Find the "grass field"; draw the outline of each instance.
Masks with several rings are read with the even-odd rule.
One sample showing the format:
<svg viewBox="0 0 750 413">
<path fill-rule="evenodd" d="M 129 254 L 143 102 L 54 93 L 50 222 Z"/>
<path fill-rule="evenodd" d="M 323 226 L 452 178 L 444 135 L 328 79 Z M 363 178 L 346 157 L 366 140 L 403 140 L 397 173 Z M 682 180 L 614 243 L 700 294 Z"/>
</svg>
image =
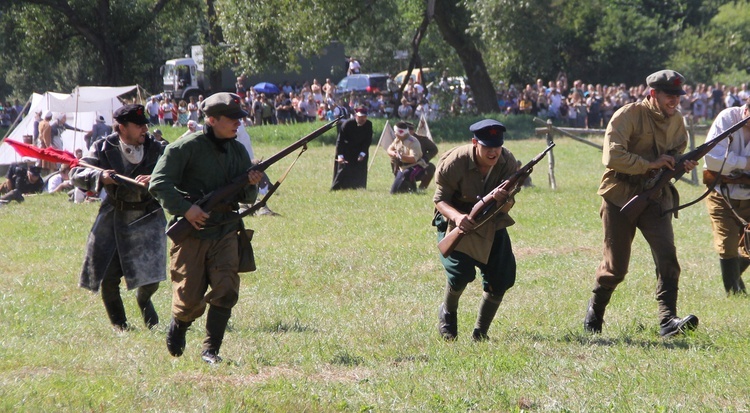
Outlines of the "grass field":
<svg viewBox="0 0 750 413">
<path fill-rule="evenodd" d="M 123 294 L 134 331 L 116 335 L 108 324 L 100 298 L 76 286 L 85 240 L 99 205 L 69 203 L 64 196 L 40 195 L 0 209 L 3 246 L 0 253 L 0 411 L 307 412 L 684 412 L 730 412 L 750 410 L 749 299 L 725 297 L 704 204 L 683 210 L 675 224 L 677 248 L 683 272 L 678 309 L 681 314 L 694 313 L 700 317 L 701 327 L 689 336 L 664 340 L 658 337 L 653 263 L 645 241 L 637 237 L 629 275 L 615 294 L 608 309 L 603 334 L 591 337 L 582 332 L 582 320 L 601 251 L 600 199 L 595 193 L 603 167 L 599 151 L 566 138 L 558 138 L 554 154 L 557 191 L 548 187 L 546 159 L 532 174 L 535 187 L 522 190 L 511 214 L 518 223 L 509 229 L 518 262 L 517 284 L 507 293 L 486 343 L 473 343 L 470 338 L 481 293 L 480 283 L 471 283 L 462 299 L 459 314 L 459 339 L 453 343 L 442 342 L 436 330 L 436 316 L 445 283 L 431 225 L 432 193 L 391 196 L 387 157 L 379 150 L 365 191 L 329 192 L 333 154 L 330 136 L 308 149 L 269 205 L 282 216 L 246 218 L 246 225 L 255 229 L 256 272 L 243 275 L 240 295 L 221 353 L 226 362 L 213 368 L 199 358 L 205 318 L 199 319 L 188 333 L 185 356 L 172 359 L 163 344 L 171 300 L 169 283 L 163 283 L 154 300 L 162 322 L 155 331 L 146 330 L 138 321 L 133 291 Z M 545 148 L 542 139 L 513 139 L 505 144 L 524 163 Z M 274 131 L 251 130 L 257 155 L 269 157 L 289 142 L 266 137 Z M 684 201 L 698 196 L 703 188 L 678 183 Z M 455 145 L 433 127 L 441 152 Z M 268 170 L 275 180 L 288 164 L 287 159 Z M 295 133 L 310 130 L 303 125 L 292 129 Z"/>
</svg>

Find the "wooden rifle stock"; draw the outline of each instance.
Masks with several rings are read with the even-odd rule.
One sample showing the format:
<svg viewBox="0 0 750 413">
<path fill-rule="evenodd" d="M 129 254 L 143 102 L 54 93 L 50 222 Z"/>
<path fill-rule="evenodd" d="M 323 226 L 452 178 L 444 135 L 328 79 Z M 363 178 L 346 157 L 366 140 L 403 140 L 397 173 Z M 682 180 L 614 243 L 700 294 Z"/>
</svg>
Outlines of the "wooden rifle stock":
<svg viewBox="0 0 750 413">
<path fill-rule="evenodd" d="M 248 173 L 252 171 L 264 171 L 272 165 L 308 143 L 334 127 L 341 117 L 339 117 L 324 125 L 275 154 L 269 158 L 251 167 L 244 173 L 236 177 L 228 184 L 213 191 L 206 195 L 195 203 L 205 212 L 210 212 L 219 205 L 230 199 L 240 192 L 248 184 Z M 176 222 L 167 229 L 166 233 L 175 244 L 179 244 L 187 238 L 194 229 L 191 223 L 183 217 Z"/>
<path fill-rule="evenodd" d="M 495 215 L 496 211 L 503 207 L 509 200 L 511 196 L 517 192 L 521 185 L 531 173 L 534 166 L 556 145 L 552 142 L 548 147 L 525 165 L 515 172 L 506 180 L 478 201 L 472 208 L 468 216 L 477 223 L 476 228 L 480 226 Z M 469 232 L 465 232 L 456 227 L 449 231 L 445 236 L 438 244 L 438 249 L 444 257 L 448 257 L 455 249 L 460 242 Z M 508 195 L 502 195 L 499 200 L 495 200 L 495 193 L 503 189 L 507 191 Z"/>
<path fill-rule="evenodd" d="M 744 118 L 723 132 L 710 142 L 706 142 L 683 156 L 675 164 L 674 169 L 662 168 L 657 174 L 658 177 L 654 185 L 632 198 L 621 208 L 621 212 L 627 216 L 631 223 L 636 221 L 638 217 L 649 205 L 653 201 L 658 197 L 664 187 L 667 186 L 672 179 L 679 180 L 685 172 L 684 164 L 687 160 L 698 161 L 711 151 L 716 145 L 736 131 L 743 127 L 750 120 L 750 116 Z"/>
</svg>

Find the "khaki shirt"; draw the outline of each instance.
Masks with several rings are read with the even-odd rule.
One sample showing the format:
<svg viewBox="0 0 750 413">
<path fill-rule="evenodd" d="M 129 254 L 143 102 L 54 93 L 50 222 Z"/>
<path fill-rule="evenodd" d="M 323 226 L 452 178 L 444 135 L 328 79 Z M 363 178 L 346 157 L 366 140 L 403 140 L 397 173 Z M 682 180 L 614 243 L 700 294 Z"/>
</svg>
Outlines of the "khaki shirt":
<svg viewBox="0 0 750 413">
<path fill-rule="evenodd" d="M 641 102 L 627 104 L 615 112 L 607 127 L 604 140 L 602 162 L 606 167 L 597 193 L 606 200 L 617 206 L 622 207 L 633 197 L 645 189 L 646 177 L 637 177 L 648 172 L 648 164 L 663 154 L 669 154 L 678 159 L 687 146 L 687 134 L 682 115 L 678 112 L 668 118 L 663 115 L 652 98 L 648 97 Z M 664 188 L 660 196 L 660 203 L 663 209 L 673 208 L 674 198 L 672 194 L 673 188 L 670 184 Z M 615 173 L 631 175 L 634 179 L 626 180 L 615 176 Z"/>
<path fill-rule="evenodd" d="M 413 156 L 418 162 L 407 164 L 399 163 L 399 167 L 401 171 L 405 171 L 413 166 L 418 165 L 425 167 L 427 166 L 426 162 L 422 159 L 422 150 L 418 139 L 410 135 L 403 140 L 397 138 L 393 140 L 388 149 L 389 152 L 393 151 L 402 156 Z"/>
<path fill-rule="evenodd" d="M 504 147 L 497 162 L 484 180 L 475 161 L 474 149 L 472 143 L 451 149 L 442 156 L 437 167 L 436 175 L 436 190 L 433 200 L 436 204 L 442 200 L 460 211 L 468 213 L 476 202 L 497 187 L 518 169 L 517 161 L 511 152 Z M 487 263 L 496 231 L 516 223 L 507 213 L 498 213 L 488 222 L 463 238 L 455 250 L 462 252 L 483 263 Z M 449 221 L 447 232 L 454 228 L 454 223 Z"/>
</svg>

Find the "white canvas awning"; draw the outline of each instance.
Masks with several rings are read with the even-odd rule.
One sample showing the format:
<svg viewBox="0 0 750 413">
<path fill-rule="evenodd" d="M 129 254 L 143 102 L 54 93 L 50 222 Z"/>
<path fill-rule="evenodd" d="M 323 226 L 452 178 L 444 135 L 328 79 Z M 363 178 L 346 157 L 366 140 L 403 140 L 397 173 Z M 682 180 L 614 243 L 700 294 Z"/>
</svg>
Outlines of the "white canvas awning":
<svg viewBox="0 0 750 413">
<path fill-rule="evenodd" d="M 66 123 L 76 128 L 89 131 L 98 117 L 103 116 L 107 124 L 111 125 L 113 120 L 112 115 L 114 111 L 123 106 L 118 97 L 136 89 L 137 85 L 116 87 L 94 86 L 78 87 L 70 94 L 47 92 L 42 95 L 34 93 L 31 97 L 31 102 L 29 112 L 10 133 L 7 138 L 22 142 L 25 135 L 33 135 L 34 113 L 41 112 L 43 117 L 48 110 L 56 114 L 65 113 L 67 117 Z M 85 133 L 66 129 L 62 136 L 63 140 L 63 149 L 73 153 L 77 149 L 88 150 L 83 139 Z M 21 158 L 10 145 L 3 142 L 0 146 L 0 165 L 21 162 Z"/>
</svg>

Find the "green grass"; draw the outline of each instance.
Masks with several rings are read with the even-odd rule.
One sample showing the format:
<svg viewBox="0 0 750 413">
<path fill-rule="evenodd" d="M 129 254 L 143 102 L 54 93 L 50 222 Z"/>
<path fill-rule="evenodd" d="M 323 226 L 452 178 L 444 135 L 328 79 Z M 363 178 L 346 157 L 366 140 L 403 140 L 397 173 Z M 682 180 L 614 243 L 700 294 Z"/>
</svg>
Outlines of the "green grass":
<svg viewBox="0 0 750 413">
<path fill-rule="evenodd" d="M 583 335 L 581 324 L 601 251 L 600 199 L 595 193 L 602 170 L 599 151 L 562 137 L 554 150 L 557 191 L 548 188 L 546 159 L 538 165 L 533 175 L 535 187 L 522 190 L 511 213 L 518 223 L 509 229 L 518 262 L 517 284 L 507 293 L 486 343 L 472 343 L 470 335 L 481 294 L 479 282 L 470 284 L 460 303 L 458 341 L 446 344 L 437 336 L 436 315 L 445 283 L 431 225 L 432 193 L 391 196 L 387 157 L 379 150 L 366 191 L 329 192 L 334 148 L 328 144 L 311 145 L 269 205 L 282 216 L 246 218 L 247 226 L 256 229 L 254 242 L 258 271 L 243 275 L 240 295 L 221 353 L 227 362 L 217 367 L 205 366 L 199 356 L 205 318 L 199 319 L 188 333 L 186 354 L 180 358 L 169 357 L 164 342 L 171 300 L 169 283 L 163 283 L 154 300 L 163 324 L 150 332 L 139 324 L 133 292 L 123 293 L 134 331 L 116 335 L 109 326 L 99 297 L 77 287 L 85 240 L 99 205 L 68 203 L 64 196 L 40 195 L 0 209 L 3 244 L 0 261 L 0 411 L 412 412 L 520 411 L 619 412 L 745 411 L 750 409 L 750 340 L 748 299 L 724 297 L 705 206 L 700 204 L 683 211 L 675 222 L 676 243 L 683 272 L 678 309 L 681 314 L 696 313 L 701 319 L 700 329 L 686 337 L 662 340 L 658 335 L 653 266 L 646 242 L 637 237 L 629 275 L 612 298 L 602 336 Z M 282 139 L 269 139 L 270 128 L 251 128 L 257 154 L 266 158 L 313 127 L 299 124 Z M 525 162 L 545 147 L 542 139 L 512 139 L 505 145 Z M 696 197 L 703 189 L 679 183 L 683 201 Z M 291 161 L 290 157 L 268 170 L 275 180 Z M 459 136 L 451 135 L 452 142 L 440 142 L 441 153 L 455 145 Z"/>
</svg>

